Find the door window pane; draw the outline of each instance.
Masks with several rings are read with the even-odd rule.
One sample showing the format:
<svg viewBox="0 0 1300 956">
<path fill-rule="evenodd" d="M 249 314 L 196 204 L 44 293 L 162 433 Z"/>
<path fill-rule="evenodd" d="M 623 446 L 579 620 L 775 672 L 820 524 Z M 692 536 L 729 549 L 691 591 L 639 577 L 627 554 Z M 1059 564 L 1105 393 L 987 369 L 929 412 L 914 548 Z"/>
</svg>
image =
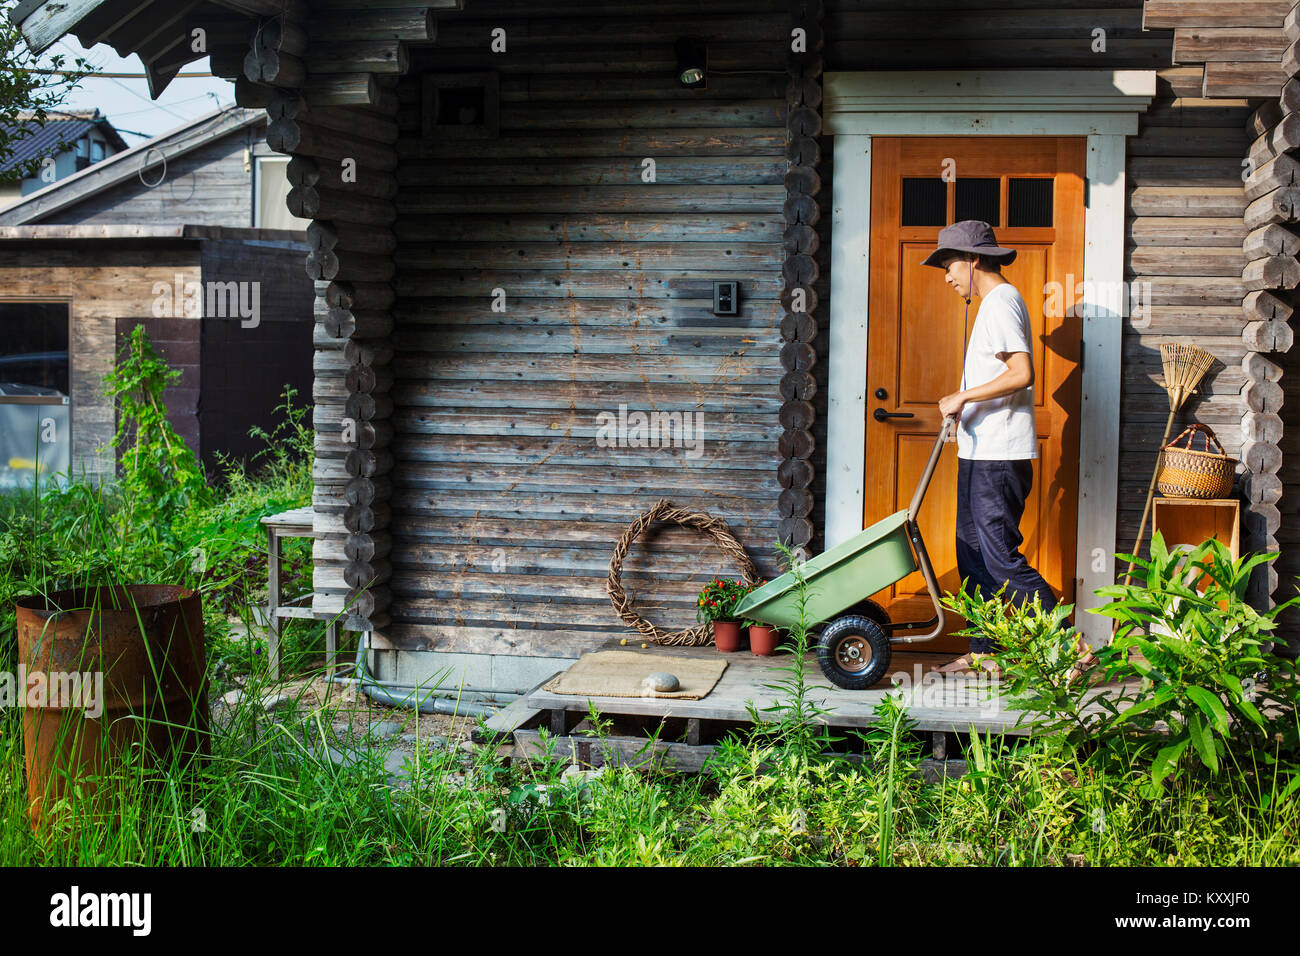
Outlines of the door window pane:
<svg viewBox="0 0 1300 956">
<path fill-rule="evenodd" d="M 1051 227 L 1053 223 L 1054 189 L 1054 180 L 1050 178 L 1018 179 L 1013 177 L 1009 183 L 1009 200 L 1008 213 L 1009 225 L 1013 227 Z"/>
<path fill-rule="evenodd" d="M 956 185 L 956 221 L 979 220 L 986 222 L 995 227 L 1000 226 L 1000 178 L 958 178 Z"/>
<path fill-rule="evenodd" d="M 905 178 L 902 182 L 901 226 L 946 226 L 947 195 L 946 182 L 940 178 Z"/>
</svg>

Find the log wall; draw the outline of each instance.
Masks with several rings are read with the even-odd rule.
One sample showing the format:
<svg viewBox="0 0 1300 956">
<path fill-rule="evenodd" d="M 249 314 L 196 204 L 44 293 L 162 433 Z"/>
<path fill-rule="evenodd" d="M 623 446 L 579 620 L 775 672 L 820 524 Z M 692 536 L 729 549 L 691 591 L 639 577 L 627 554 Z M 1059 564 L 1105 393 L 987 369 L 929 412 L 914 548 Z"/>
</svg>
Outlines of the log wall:
<svg viewBox="0 0 1300 956">
<path fill-rule="evenodd" d="M 769 575 L 776 571 L 773 548 L 779 529 L 783 288 L 788 2 L 767 2 L 660 2 L 652 14 L 615 4 L 594 4 L 576 19 L 569 4 L 490 0 L 439 17 L 437 47 L 417 52 L 400 87 L 393 426 L 392 624 L 379 637 L 400 648 L 566 657 L 628 634 L 612 611 L 603 586 L 613 545 L 631 519 L 661 498 L 724 517 Z M 623 580 L 644 614 L 666 625 L 694 623 L 694 594 L 709 576 L 736 573 L 707 541 L 673 528 L 634 548 Z M 422 137 L 423 77 L 446 71 L 493 71 L 500 87 L 499 135 L 489 138 Z M 621 413 L 700 417 L 703 446 L 639 447 L 636 432 L 617 433 Z M 710 68 L 719 71 L 700 91 L 676 83 L 674 41 L 685 34 L 709 39 Z M 712 314 L 713 280 L 740 282 L 739 315 Z M 506 52 L 489 52 L 490 30 L 505 29 Z"/>
<path fill-rule="evenodd" d="M 237 70 L 236 96 L 241 105 L 268 110 L 267 145 L 290 156 L 288 208 L 293 215 L 309 220 L 306 273 L 315 283 L 313 423 L 315 429 L 313 610 L 317 616 L 340 618 L 346 629 L 381 632 L 390 623 L 390 475 L 394 464 L 391 423 L 393 266 L 396 179 L 395 76 L 408 68 L 404 39 L 429 39 L 433 21 L 425 10 L 356 17 L 347 14 L 311 16 L 305 3 L 294 0 L 284 3 L 247 35 L 246 47 L 232 47 L 213 59 L 215 72 L 226 76 Z"/>
<path fill-rule="evenodd" d="M 1252 107 L 1247 99 L 1201 98 L 1203 76 L 1198 68 L 1179 67 L 1160 71 L 1156 99 L 1140 121 L 1140 135 L 1129 139 L 1127 168 L 1129 195 L 1126 276 L 1145 307 L 1125 321 L 1121 423 L 1118 539 L 1114 550 L 1132 551 L 1169 407 L 1159 346 L 1167 342 L 1184 342 L 1205 348 L 1219 360 L 1175 419 L 1174 435 L 1194 421 L 1211 426 L 1228 454 L 1240 457 L 1245 317 L 1242 310 L 1246 203 L 1242 159 L 1250 143 L 1244 129 Z"/>
<path fill-rule="evenodd" d="M 1264 290 L 1256 293 L 1247 338 L 1249 346 L 1258 352 L 1247 371 L 1252 373 L 1246 386 L 1249 409 L 1243 421 L 1243 435 L 1254 440 L 1258 453 L 1249 464 L 1259 477 L 1256 524 L 1279 556 L 1267 572 L 1257 572 L 1256 583 L 1278 603 L 1297 597 L 1300 583 L 1300 534 L 1297 530 L 1300 502 L 1295 490 L 1300 484 L 1300 401 L 1285 396 L 1286 389 L 1300 383 L 1300 350 L 1295 349 L 1292 326 L 1300 283 L 1300 131 L 1300 5 L 1296 3 L 1284 20 L 1284 40 L 1289 44 L 1280 61 L 1285 81 L 1278 97 L 1268 99 L 1251 120 L 1250 133 L 1257 135 L 1250 156 L 1257 169 L 1256 198 L 1246 216 L 1253 230 L 1247 244 L 1247 253 L 1265 267 L 1253 270 Z M 1288 608 L 1279 615 L 1279 635 L 1300 654 L 1300 610 Z"/>
<path fill-rule="evenodd" d="M 1295 291 L 1300 282 L 1298 215 L 1300 176 L 1300 80 L 1300 5 L 1290 0 L 1252 0 L 1230 4 L 1205 3 L 1194 0 L 1148 0 L 1145 23 L 1175 29 L 1175 58 L 1181 63 L 1202 63 L 1201 92 L 1207 96 L 1249 96 L 1253 110 L 1245 125 L 1248 146 L 1241 154 L 1246 205 L 1242 215 L 1242 308 L 1241 361 L 1228 369 L 1239 378 L 1240 489 L 1243 500 L 1243 549 L 1279 555 L 1277 560 L 1256 570 L 1249 590 L 1251 602 L 1262 611 L 1295 594 L 1296 574 L 1300 567 L 1294 553 L 1295 534 L 1285 517 L 1294 507 L 1285 488 L 1300 476 L 1294 460 L 1287 460 L 1286 423 L 1296 415 L 1284 400 L 1294 334 L 1289 322 L 1294 312 Z M 1290 644 L 1292 654 L 1300 650 L 1300 613 L 1286 611 L 1276 635 Z"/>
</svg>

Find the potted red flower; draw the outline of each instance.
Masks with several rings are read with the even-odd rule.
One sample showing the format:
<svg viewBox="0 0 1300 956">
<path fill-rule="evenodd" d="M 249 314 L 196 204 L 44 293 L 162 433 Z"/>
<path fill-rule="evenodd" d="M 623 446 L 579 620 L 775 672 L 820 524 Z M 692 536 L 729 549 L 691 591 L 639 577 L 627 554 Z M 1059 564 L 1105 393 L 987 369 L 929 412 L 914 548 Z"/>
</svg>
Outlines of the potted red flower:
<svg viewBox="0 0 1300 956">
<path fill-rule="evenodd" d="M 714 645 L 722 652 L 734 652 L 740 649 L 741 643 L 740 636 L 741 624 L 734 614 L 734 609 L 739 600 L 747 594 L 750 589 L 743 582 L 729 579 L 714 579 L 701 590 L 697 604 L 697 621 L 712 623 Z"/>
<path fill-rule="evenodd" d="M 758 656 L 773 656 L 776 652 L 780 642 L 780 632 L 776 627 L 757 621 L 746 619 L 743 624 L 748 630 L 749 645 L 751 652 Z M 761 580 L 747 589 L 747 593 L 764 585 L 765 581 Z"/>
</svg>

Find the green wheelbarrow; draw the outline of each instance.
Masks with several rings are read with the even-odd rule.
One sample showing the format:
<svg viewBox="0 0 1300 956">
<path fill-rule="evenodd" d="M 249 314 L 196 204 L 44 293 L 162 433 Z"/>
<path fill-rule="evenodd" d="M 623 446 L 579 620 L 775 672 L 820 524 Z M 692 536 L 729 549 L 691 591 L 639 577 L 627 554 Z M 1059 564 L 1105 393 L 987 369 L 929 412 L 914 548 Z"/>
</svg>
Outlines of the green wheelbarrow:
<svg viewBox="0 0 1300 956">
<path fill-rule="evenodd" d="M 847 540 L 801 565 L 808 591 L 805 612 L 808 627 L 831 621 L 821 632 L 816 646 L 818 663 L 828 680 L 842 688 L 857 690 L 869 688 L 884 676 L 890 664 L 893 643 L 914 643 L 932 640 L 943 633 L 945 621 L 937 580 L 916 521 L 924 497 L 955 419 L 945 418 L 908 508 L 881 520 Z M 735 607 L 735 616 L 785 628 L 793 626 L 799 619 L 798 594 L 793 573 L 787 573 L 748 594 Z M 924 621 L 892 623 L 885 610 L 867 597 L 903 579 L 920 568 L 934 609 L 934 617 Z M 925 634 L 897 634 L 925 630 Z"/>
</svg>

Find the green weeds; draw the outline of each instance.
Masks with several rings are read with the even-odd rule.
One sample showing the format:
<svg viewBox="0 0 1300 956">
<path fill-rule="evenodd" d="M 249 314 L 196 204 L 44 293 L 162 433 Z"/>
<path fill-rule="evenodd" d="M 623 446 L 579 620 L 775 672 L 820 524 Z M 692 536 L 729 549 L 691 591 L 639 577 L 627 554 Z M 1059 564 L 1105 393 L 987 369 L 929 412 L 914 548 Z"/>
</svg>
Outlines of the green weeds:
<svg viewBox="0 0 1300 956">
<path fill-rule="evenodd" d="M 13 602 L 18 596 L 127 580 L 183 582 L 203 591 L 213 679 L 240 676 L 244 694 L 215 711 L 210 757 L 198 771 L 176 759 L 161 767 L 128 749 L 94 788 L 68 788 L 39 835 L 28 824 L 21 709 L 0 709 L 0 865 L 404 865 L 1247 865 L 1300 865 L 1300 798 L 1293 669 L 1267 646 L 1274 614 L 1255 614 L 1241 600 L 1255 559 L 1234 563 L 1213 545 L 1175 555 L 1156 542 L 1136 585 L 1106 591 L 1120 627 L 1114 644 L 1098 652 L 1105 675 L 1136 687 L 1109 706 L 1092 707 L 1088 683 L 1063 681 L 1077 659 L 1077 634 L 1064 624 L 1067 613 L 954 595 L 948 605 L 1002 645 L 1003 686 L 1041 727 L 1028 741 L 963 733 L 965 775 L 922 782 L 923 743 L 899 699 L 883 695 L 871 726 L 844 739 L 831 732 L 820 692 L 806 670 L 812 624 L 803 612 L 808 585 L 789 551 L 801 609 L 767 707 L 752 710 L 753 731 L 723 739 L 701 775 L 613 766 L 594 772 L 577 767 L 572 749 L 542 735 L 542 754 L 516 761 L 494 745 L 459 748 L 454 727 L 449 741 L 359 743 L 336 732 L 330 714 L 292 702 L 267 714 L 261 700 L 269 685 L 258 623 L 249 617 L 266 572 L 261 516 L 309 502 L 311 431 L 291 391 L 279 409 L 284 419 L 252 470 L 226 462 L 219 492 L 195 486 L 190 462 L 178 460 L 158 399 L 166 376 L 141 345 L 114 384 L 134 425 L 119 437 L 146 444 L 125 456 L 127 480 L 99 485 L 83 480 L 0 501 L 0 668 L 14 668 Z M 295 644 L 319 640 L 317 626 L 288 630 L 287 670 L 312 663 Z M 309 582 L 310 554 L 305 543 L 286 553 L 290 574 Z M 611 733 L 608 720 L 593 712 L 588 721 L 598 744 Z M 1204 594 L 1188 586 L 1192 574 L 1210 580 Z M 144 514 L 155 522 L 147 535 L 133 533 Z"/>
</svg>

